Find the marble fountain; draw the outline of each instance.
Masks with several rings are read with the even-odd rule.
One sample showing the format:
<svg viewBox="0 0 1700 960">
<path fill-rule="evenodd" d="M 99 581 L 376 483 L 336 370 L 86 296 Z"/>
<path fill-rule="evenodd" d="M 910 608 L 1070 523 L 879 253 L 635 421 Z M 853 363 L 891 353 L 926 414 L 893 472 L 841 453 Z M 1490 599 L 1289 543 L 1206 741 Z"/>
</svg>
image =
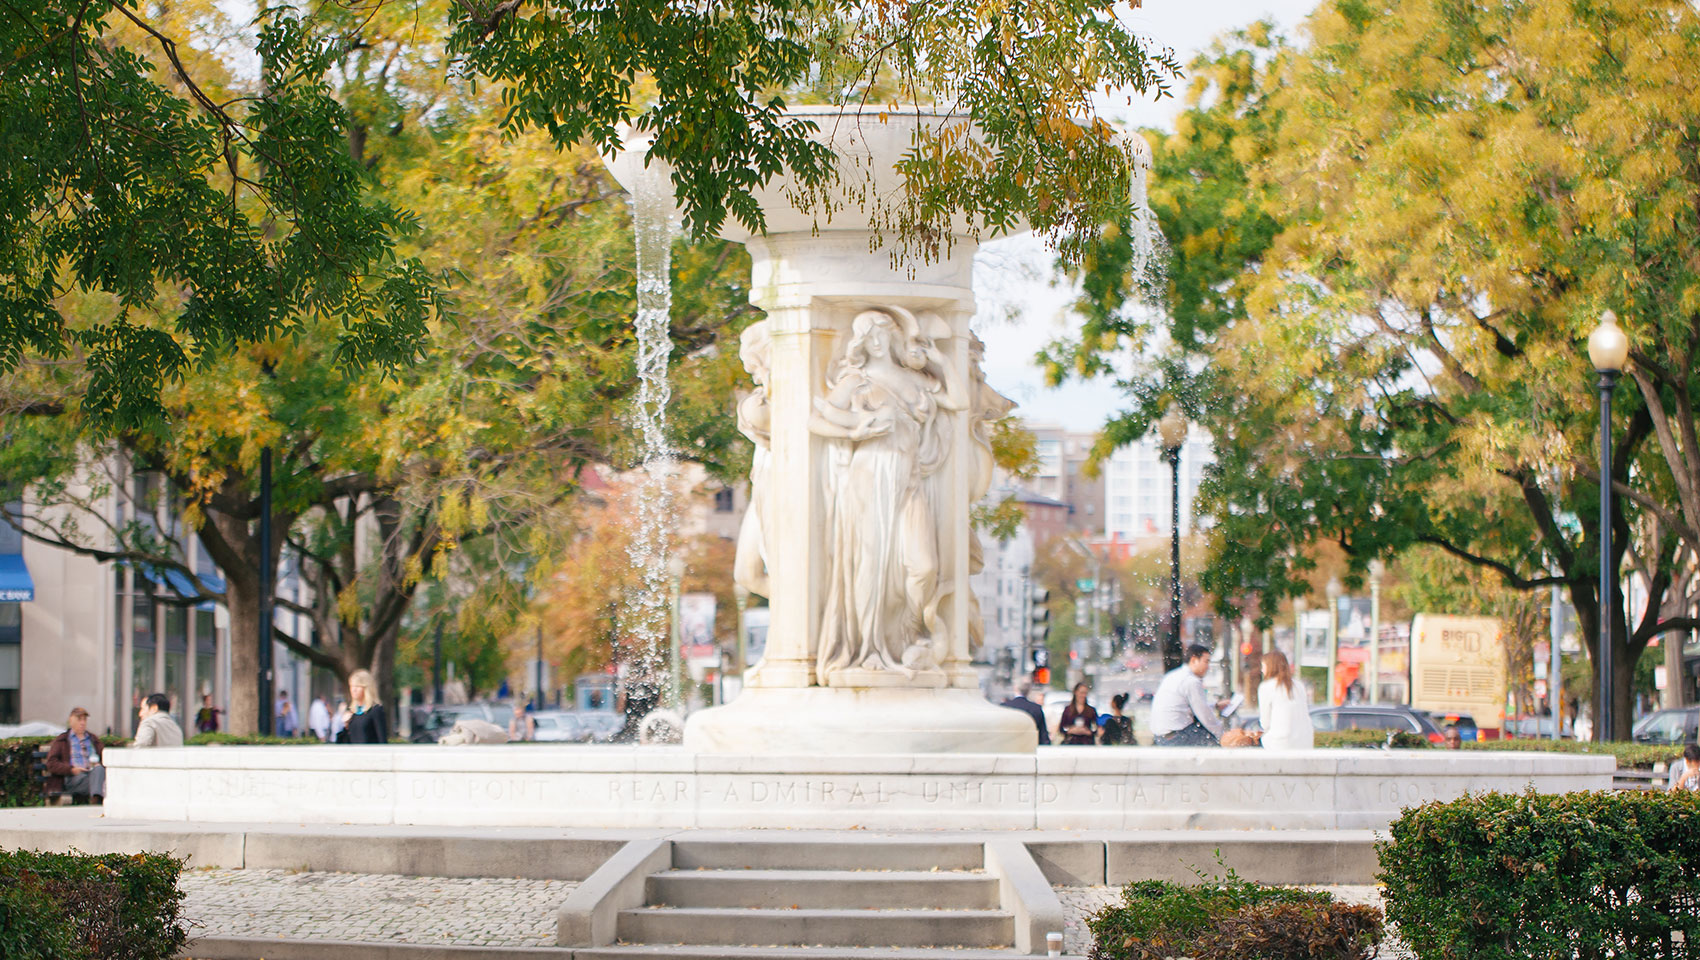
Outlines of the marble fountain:
<svg viewBox="0 0 1700 960">
<path fill-rule="evenodd" d="M 970 662 L 981 626 L 968 581 L 980 558 L 969 510 L 992 482 L 988 425 L 1012 408 L 981 376 L 971 272 L 977 241 L 961 232 L 936 261 L 897 260 L 875 241 L 875 216 L 846 194 L 826 221 L 792 204 L 784 181 L 758 193 L 769 227 L 759 237 L 729 225 L 722 236 L 746 244 L 753 262 L 751 301 L 767 315 L 744 334 L 741 355 L 758 388 L 738 405 L 739 427 L 757 444 L 749 512 L 739 542 L 735 577 L 753 593 L 770 598 L 771 622 L 766 655 L 734 702 L 689 716 L 682 746 L 423 746 L 231 747 L 109 751 L 108 817 L 216 822 L 549 826 L 597 828 L 790 828 L 1104 830 L 1143 829 L 1370 829 L 1384 827 L 1404 805 L 1484 790 L 1551 792 L 1609 787 L 1612 759 L 1548 754 L 1351 750 L 1282 751 L 1039 747 L 1029 717 L 986 702 Z M 804 107 L 842 159 L 844 190 L 875 197 L 895 196 L 902 184 L 894 166 L 919 126 L 961 121 L 920 112 L 854 113 Z M 666 183 L 635 143 L 608 164 L 622 185 L 640 192 Z"/>
</svg>

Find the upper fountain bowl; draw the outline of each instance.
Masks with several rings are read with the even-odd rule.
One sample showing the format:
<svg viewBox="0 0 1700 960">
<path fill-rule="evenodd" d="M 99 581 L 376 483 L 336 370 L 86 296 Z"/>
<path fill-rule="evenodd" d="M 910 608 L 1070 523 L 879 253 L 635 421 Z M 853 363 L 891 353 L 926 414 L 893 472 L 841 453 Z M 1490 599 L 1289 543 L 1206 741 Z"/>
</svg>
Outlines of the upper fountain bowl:
<svg viewBox="0 0 1700 960">
<path fill-rule="evenodd" d="M 806 200 L 799 197 L 795 181 L 789 173 L 774 178 L 753 194 L 765 214 L 767 235 L 821 232 L 893 232 L 894 216 L 904 203 L 905 179 L 896 166 L 930 132 L 936 135 L 963 130 L 978 139 L 979 132 L 966 115 L 937 113 L 924 108 L 845 108 L 830 106 L 800 106 L 788 108 L 787 116 L 814 121 L 818 128 L 813 138 L 830 145 L 837 163 L 836 181 Z M 625 189 L 633 191 L 644 169 L 651 136 L 642 133 L 628 139 L 620 153 L 604 159 L 613 176 Z M 742 243 L 751 240 L 756 234 L 730 217 L 718 232 L 721 238 Z M 971 234 L 968 224 L 959 216 L 951 225 L 950 233 L 963 238 Z"/>
</svg>

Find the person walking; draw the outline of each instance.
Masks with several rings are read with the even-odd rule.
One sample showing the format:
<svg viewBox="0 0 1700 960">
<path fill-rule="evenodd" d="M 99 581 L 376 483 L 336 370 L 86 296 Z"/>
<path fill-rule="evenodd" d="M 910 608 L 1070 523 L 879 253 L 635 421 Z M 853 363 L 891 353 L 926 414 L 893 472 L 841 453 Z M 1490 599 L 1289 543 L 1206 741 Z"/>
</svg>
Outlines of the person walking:
<svg viewBox="0 0 1700 960">
<path fill-rule="evenodd" d="M 1099 741 L 1100 745 L 1134 745 L 1132 718 L 1124 714 L 1125 707 L 1129 699 L 1129 694 L 1124 692 L 1113 696 L 1110 701 L 1110 713 L 1100 716 L 1101 733 Z"/>
<path fill-rule="evenodd" d="M 169 713 L 169 699 L 164 693 L 152 693 L 144 700 L 138 711 L 139 720 L 132 746 L 136 748 L 165 747 L 181 747 L 184 740 L 182 729 Z"/>
<path fill-rule="evenodd" d="M 388 742 L 389 732 L 385 713 L 378 699 L 374 681 L 369 671 L 362 669 L 353 672 L 349 678 L 350 703 L 351 713 L 348 717 L 341 742 L 356 744 L 383 744 Z"/>
<path fill-rule="evenodd" d="M 101 762 L 102 744 L 98 737 L 87 731 L 88 711 L 79 705 L 70 711 L 67 730 L 50 742 L 45 762 L 47 791 L 85 797 L 93 804 L 102 805 L 105 791 L 105 772 Z"/>
<path fill-rule="evenodd" d="M 308 721 L 308 726 L 316 738 L 322 742 L 328 742 L 332 735 L 331 729 L 332 723 L 330 710 L 324 694 L 320 695 L 314 698 L 309 708 Z"/>
<path fill-rule="evenodd" d="M 1089 686 L 1083 681 L 1074 686 L 1070 703 L 1065 706 L 1058 725 L 1059 736 L 1063 745 L 1094 745 L 1097 729 L 1097 712 L 1088 700 Z"/>
<path fill-rule="evenodd" d="M 1217 746 L 1225 727 L 1219 712 L 1225 701 L 1217 702 L 1213 707 L 1201 680 L 1208 670 L 1211 654 L 1209 647 L 1193 644 L 1186 647 L 1184 664 L 1166 673 L 1154 696 L 1150 722 L 1155 744 L 1161 746 Z"/>
<path fill-rule="evenodd" d="M 197 712 L 195 719 L 195 726 L 198 733 L 213 733 L 218 731 L 220 710 L 213 705 L 211 694 L 203 694 L 201 707 Z"/>
<path fill-rule="evenodd" d="M 292 738 L 296 735 L 298 728 L 298 717 L 294 707 L 290 700 L 287 692 L 279 692 L 275 714 L 276 720 L 275 732 L 279 737 Z"/>
<path fill-rule="evenodd" d="M 1045 722 L 1042 707 L 1028 698 L 1032 688 L 1031 681 L 1022 679 L 1016 683 L 1015 695 L 1004 701 L 1001 706 L 1027 713 L 1034 721 L 1037 731 L 1039 745 L 1050 745 L 1051 741 Z"/>
<path fill-rule="evenodd" d="M 1261 744 L 1267 749 L 1312 749 L 1314 745 L 1314 730 L 1309 711 L 1309 703 L 1302 684 L 1294 681 L 1290 663 L 1284 654 L 1276 649 L 1262 656 L 1262 673 L 1264 677 L 1257 690 L 1259 718 L 1262 727 Z"/>
</svg>

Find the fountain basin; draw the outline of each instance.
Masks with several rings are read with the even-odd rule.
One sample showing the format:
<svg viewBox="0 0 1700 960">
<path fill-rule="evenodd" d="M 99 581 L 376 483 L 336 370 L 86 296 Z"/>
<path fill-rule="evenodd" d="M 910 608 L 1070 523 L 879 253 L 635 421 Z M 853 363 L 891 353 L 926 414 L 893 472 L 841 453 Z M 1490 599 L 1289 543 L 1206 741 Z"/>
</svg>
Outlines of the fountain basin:
<svg viewBox="0 0 1700 960">
<path fill-rule="evenodd" d="M 1615 761 L 1610 757 L 1501 752 L 1040 747 L 1030 754 L 847 755 L 696 753 L 682 748 L 528 745 L 450 747 L 427 745 L 109 749 L 106 812 L 111 818 L 213 822 L 632 828 L 1103 829 L 1381 829 L 1408 806 L 1483 791 L 1551 793 L 1609 788 Z"/>
</svg>

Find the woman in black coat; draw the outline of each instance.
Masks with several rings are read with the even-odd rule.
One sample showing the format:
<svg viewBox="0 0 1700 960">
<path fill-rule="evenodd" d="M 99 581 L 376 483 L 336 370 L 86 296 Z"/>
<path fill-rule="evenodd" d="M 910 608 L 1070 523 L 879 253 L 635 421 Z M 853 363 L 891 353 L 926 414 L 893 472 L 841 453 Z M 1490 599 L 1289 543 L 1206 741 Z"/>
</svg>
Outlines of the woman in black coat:
<svg viewBox="0 0 1700 960">
<path fill-rule="evenodd" d="M 349 680 L 351 712 L 338 741 L 355 744 L 383 744 L 389 742 L 389 732 L 385 712 L 377 699 L 374 681 L 369 671 L 362 669 L 351 674 Z"/>
</svg>

